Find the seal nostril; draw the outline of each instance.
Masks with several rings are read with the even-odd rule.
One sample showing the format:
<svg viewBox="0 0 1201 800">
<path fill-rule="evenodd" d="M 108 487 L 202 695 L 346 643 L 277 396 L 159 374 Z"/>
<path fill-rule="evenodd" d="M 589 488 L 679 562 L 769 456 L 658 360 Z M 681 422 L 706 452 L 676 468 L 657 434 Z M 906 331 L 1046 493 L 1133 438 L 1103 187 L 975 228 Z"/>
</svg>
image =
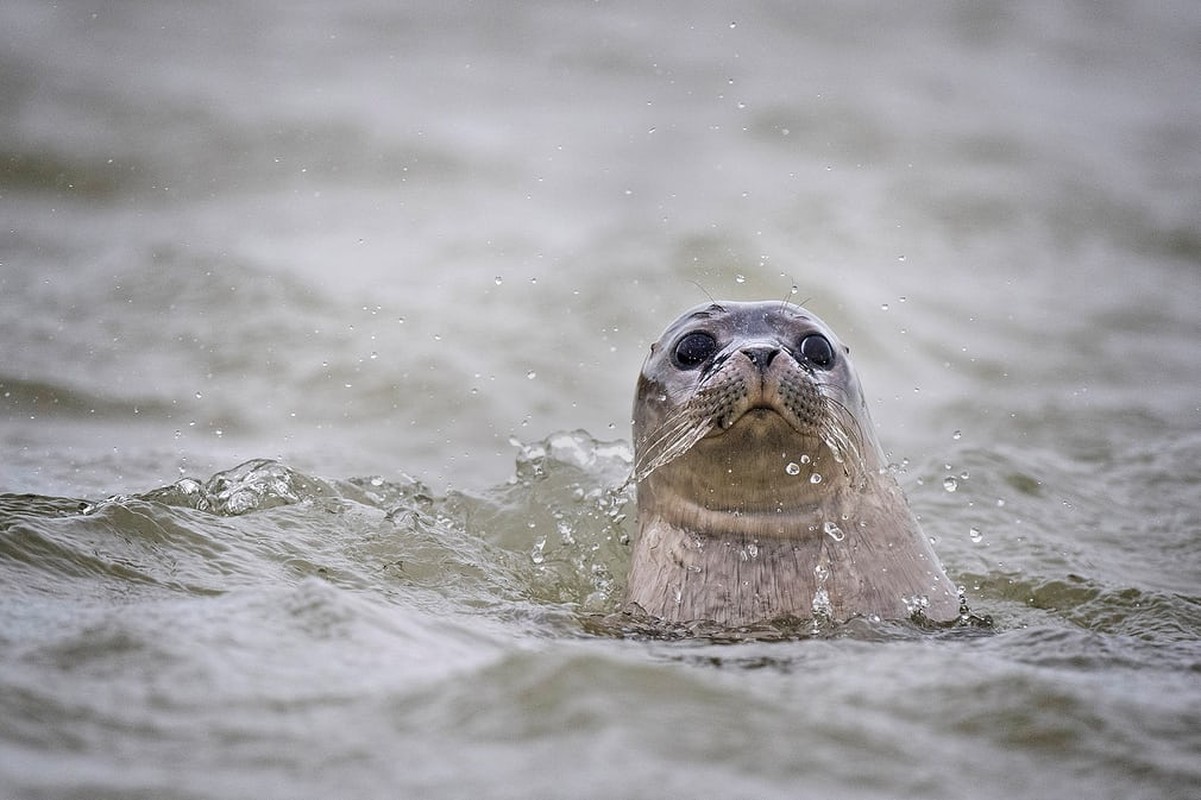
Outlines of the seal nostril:
<svg viewBox="0 0 1201 800">
<path fill-rule="evenodd" d="M 742 349 L 741 352 L 754 364 L 761 370 L 766 369 L 781 350 L 777 347 L 761 345 Z"/>
</svg>

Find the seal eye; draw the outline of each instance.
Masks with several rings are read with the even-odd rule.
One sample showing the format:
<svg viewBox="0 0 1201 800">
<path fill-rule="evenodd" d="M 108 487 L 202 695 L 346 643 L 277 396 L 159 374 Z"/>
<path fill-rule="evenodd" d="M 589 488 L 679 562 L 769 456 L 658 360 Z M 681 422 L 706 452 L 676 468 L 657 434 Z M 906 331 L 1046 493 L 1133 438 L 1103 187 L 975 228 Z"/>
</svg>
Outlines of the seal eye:
<svg viewBox="0 0 1201 800">
<path fill-rule="evenodd" d="M 813 334 L 804 338 L 800 344 L 800 351 L 806 360 L 818 367 L 824 369 L 828 368 L 834 363 L 834 351 L 832 346 L 826 338 L 819 334 Z"/>
<path fill-rule="evenodd" d="M 713 355 L 717 348 L 717 343 L 713 336 L 706 332 L 696 331 L 685 335 L 676 345 L 673 355 L 676 365 L 682 369 L 695 369 Z"/>
</svg>

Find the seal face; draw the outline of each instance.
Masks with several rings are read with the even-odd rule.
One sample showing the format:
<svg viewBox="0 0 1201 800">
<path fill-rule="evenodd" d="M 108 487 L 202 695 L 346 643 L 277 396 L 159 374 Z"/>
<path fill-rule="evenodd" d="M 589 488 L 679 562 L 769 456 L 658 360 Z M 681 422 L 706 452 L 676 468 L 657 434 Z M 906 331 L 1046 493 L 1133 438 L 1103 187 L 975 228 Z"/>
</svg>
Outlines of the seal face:
<svg viewBox="0 0 1201 800">
<path fill-rule="evenodd" d="M 734 626 L 786 616 L 843 620 L 860 615 L 902 620 L 918 612 L 933 620 L 953 620 L 960 614 L 958 593 L 941 568 L 893 476 L 887 470 L 847 348 L 821 320 L 797 305 L 779 302 L 714 302 L 684 312 L 652 347 L 638 381 L 633 414 L 639 531 L 634 544 L 626 601 L 646 613 L 673 622 L 703 620 Z"/>
</svg>

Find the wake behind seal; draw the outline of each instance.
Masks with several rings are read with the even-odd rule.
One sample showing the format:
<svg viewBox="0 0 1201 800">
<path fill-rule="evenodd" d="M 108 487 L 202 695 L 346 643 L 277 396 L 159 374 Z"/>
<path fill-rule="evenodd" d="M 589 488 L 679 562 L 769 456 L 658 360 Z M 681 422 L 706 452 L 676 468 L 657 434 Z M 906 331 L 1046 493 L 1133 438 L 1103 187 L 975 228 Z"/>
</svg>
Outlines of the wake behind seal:
<svg viewBox="0 0 1201 800">
<path fill-rule="evenodd" d="M 708 621 L 735 627 L 787 616 L 842 621 L 858 616 L 905 620 L 918 612 L 933 621 L 951 621 L 959 617 L 960 601 L 884 460 L 848 349 L 822 321 L 800 306 L 775 302 L 714 302 L 690 309 L 669 326 L 647 357 L 638 381 L 633 413 L 639 531 L 633 545 L 626 597 L 627 606 L 669 622 Z"/>
</svg>

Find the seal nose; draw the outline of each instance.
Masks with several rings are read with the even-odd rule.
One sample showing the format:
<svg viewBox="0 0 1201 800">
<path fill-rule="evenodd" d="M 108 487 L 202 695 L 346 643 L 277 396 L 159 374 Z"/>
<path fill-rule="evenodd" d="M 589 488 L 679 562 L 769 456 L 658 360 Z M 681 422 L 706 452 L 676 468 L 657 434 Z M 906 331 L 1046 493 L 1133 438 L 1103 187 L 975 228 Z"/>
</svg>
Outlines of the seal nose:
<svg viewBox="0 0 1201 800">
<path fill-rule="evenodd" d="M 761 371 L 766 369 L 780 351 L 780 348 L 770 345 L 753 345 L 741 349 L 742 353 Z"/>
</svg>

